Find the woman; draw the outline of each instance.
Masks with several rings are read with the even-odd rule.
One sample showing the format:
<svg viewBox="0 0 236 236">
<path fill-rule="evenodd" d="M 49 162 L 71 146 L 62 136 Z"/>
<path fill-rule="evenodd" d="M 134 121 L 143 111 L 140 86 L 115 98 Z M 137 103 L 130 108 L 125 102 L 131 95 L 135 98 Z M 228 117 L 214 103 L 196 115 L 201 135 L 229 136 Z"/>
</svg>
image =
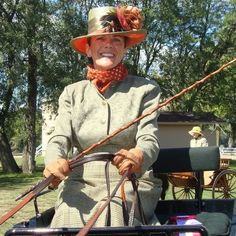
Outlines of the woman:
<svg viewBox="0 0 236 236">
<path fill-rule="evenodd" d="M 69 173 L 68 154 L 74 147 L 80 152 L 105 137 L 125 124 L 133 120 L 158 104 L 161 89 L 154 82 L 135 76 L 130 76 L 122 62 L 127 49 L 143 41 L 146 36 L 146 31 L 141 28 L 142 18 L 137 7 L 127 7 L 106 7 L 94 8 L 89 12 L 88 27 L 88 35 L 83 36 L 72 39 L 71 44 L 76 51 L 87 56 L 92 60 L 93 64 L 88 66 L 87 79 L 68 86 L 64 90 L 59 99 L 59 109 L 54 133 L 48 144 L 46 155 L 46 166 L 44 172 L 46 177 L 52 174 L 62 181 L 59 186 L 59 193 L 55 208 L 55 213 L 51 227 L 82 227 L 101 205 L 107 195 L 104 168 L 104 162 L 94 161 L 78 167 Z M 157 136 L 157 114 L 156 112 L 115 136 L 106 143 L 95 148 L 91 152 L 105 152 L 116 153 L 109 170 L 111 191 L 116 186 L 123 173 L 128 169 L 130 173 L 135 173 L 139 180 L 139 191 L 143 206 L 148 223 L 153 224 L 157 223 L 154 213 L 155 208 L 161 192 L 161 181 L 153 177 L 152 173 L 149 169 L 158 156 L 159 146 Z M 121 203 L 120 190 L 111 201 L 111 226 L 125 226 Z M 126 180 L 124 188 L 129 207 L 133 196 L 131 182 Z M 96 226 L 106 226 L 106 210 L 96 222 Z M 139 215 L 135 215 L 135 225 L 141 225 Z M 61 181 L 55 181 L 51 184 L 55 186 Z"/>
<path fill-rule="evenodd" d="M 196 126 L 192 128 L 189 132 L 189 133 L 192 137 L 192 139 L 190 141 L 190 147 L 204 147 L 208 146 L 208 144 L 207 140 L 204 136 L 200 127 L 198 126 Z"/>
</svg>

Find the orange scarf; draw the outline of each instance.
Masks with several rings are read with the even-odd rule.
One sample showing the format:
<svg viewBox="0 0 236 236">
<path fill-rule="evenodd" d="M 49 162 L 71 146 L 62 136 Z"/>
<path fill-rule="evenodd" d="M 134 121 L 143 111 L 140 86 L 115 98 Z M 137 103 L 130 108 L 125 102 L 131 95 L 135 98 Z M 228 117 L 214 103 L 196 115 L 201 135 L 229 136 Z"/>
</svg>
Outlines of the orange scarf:
<svg viewBox="0 0 236 236">
<path fill-rule="evenodd" d="M 95 85 L 100 92 L 103 93 L 104 93 L 105 90 L 110 87 L 112 81 L 119 81 L 123 80 L 127 77 L 128 73 L 127 69 L 126 68 L 123 64 L 120 63 L 115 67 L 111 69 L 103 71 L 94 69 L 93 65 L 88 65 L 87 79 L 91 80 Z"/>
</svg>

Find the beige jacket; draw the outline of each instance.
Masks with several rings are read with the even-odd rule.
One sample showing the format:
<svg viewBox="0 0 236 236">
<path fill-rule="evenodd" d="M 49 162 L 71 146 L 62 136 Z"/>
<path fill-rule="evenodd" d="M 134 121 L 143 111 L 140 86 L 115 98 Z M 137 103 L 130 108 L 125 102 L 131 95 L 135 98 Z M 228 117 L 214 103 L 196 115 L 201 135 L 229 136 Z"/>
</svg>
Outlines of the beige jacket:
<svg viewBox="0 0 236 236">
<path fill-rule="evenodd" d="M 109 89 L 103 95 L 99 93 L 93 83 L 87 80 L 81 81 L 66 87 L 60 97 L 58 114 L 55 129 L 53 135 L 48 144 L 45 161 L 48 163 L 58 158 L 66 158 L 73 147 L 76 147 L 79 153 L 87 148 L 134 119 L 158 105 L 160 94 L 160 89 L 154 82 L 146 79 L 134 76 L 129 76 L 126 80 L 113 83 Z M 52 225 L 54 227 L 66 226 L 73 227 L 84 225 L 99 205 L 106 195 L 106 188 L 104 172 L 104 163 L 98 162 L 92 162 L 84 165 L 73 170 L 65 181 L 60 185 L 58 199 L 56 205 L 56 213 Z M 153 221 L 154 210 L 161 191 L 161 182 L 153 177 L 152 172 L 148 170 L 152 164 L 157 159 L 159 148 L 158 139 L 157 116 L 157 111 L 150 115 L 120 133 L 105 144 L 93 150 L 93 152 L 109 152 L 114 153 L 122 148 L 127 149 L 138 147 L 144 151 L 144 163 L 139 181 L 139 191 L 142 199 L 145 199 L 145 209 L 149 222 Z M 121 211 L 120 198 L 120 193 L 118 193 L 112 205 L 112 226 L 120 226 L 124 224 Z M 115 187 L 120 177 L 115 166 L 110 165 L 110 174 L 111 190 Z M 127 183 L 126 191 L 128 200 L 131 200 L 132 196 L 131 185 Z M 97 224 L 99 227 L 104 225 L 105 216 L 101 216 Z"/>
<path fill-rule="evenodd" d="M 208 145 L 208 143 L 206 138 L 202 136 L 200 136 L 196 139 L 194 138 L 190 140 L 190 147 L 207 147 Z"/>
</svg>

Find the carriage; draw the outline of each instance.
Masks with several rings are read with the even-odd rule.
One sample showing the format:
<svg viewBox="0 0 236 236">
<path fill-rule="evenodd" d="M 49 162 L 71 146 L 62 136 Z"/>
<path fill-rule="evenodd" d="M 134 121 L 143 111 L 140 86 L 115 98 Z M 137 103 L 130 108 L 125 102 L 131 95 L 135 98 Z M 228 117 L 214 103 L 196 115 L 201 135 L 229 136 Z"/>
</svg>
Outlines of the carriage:
<svg viewBox="0 0 236 236">
<path fill-rule="evenodd" d="M 236 227 L 235 198 L 215 197 L 211 199 L 202 199 L 201 191 L 203 187 L 198 177 L 205 171 L 219 172 L 213 182 L 224 177 L 223 180 L 232 181 L 227 177 L 234 171 L 225 166 L 224 168 L 220 162 L 220 153 L 218 147 L 202 147 L 200 148 L 175 148 L 161 149 L 157 160 L 152 167 L 155 175 L 164 174 L 169 177 L 172 173 L 184 173 L 189 172 L 194 173 L 193 177 L 196 184 L 192 186 L 196 192 L 194 197 L 179 199 L 176 197 L 172 200 L 160 200 L 155 208 L 155 212 L 160 222 L 158 226 L 145 225 L 141 226 L 111 227 L 92 228 L 88 233 L 88 235 L 168 235 L 177 236 L 198 235 L 207 236 L 226 235 L 231 236 L 236 235 Z M 58 235 L 69 236 L 76 235 L 82 229 L 76 228 L 58 228 L 54 229 L 48 227 L 54 213 L 53 208 L 41 213 L 38 212 L 37 201 L 37 197 L 34 202 L 37 215 L 26 221 L 21 222 L 5 233 L 5 236 L 22 235 Z M 225 183 L 218 186 L 215 184 L 214 194 L 223 187 L 226 188 Z M 234 181 L 235 175 L 233 172 L 233 179 Z M 232 194 L 233 189 L 229 190 Z"/>
<path fill-rule="evenodd" d="M 219 169 L 212 171 L 205 171 L 201 173 L 188 172 L 178 173 L 170 173 L 166 175 L 167 178 L 171 185 L 172 194 L 174 199 L 190 199 L 197 198 L 197 195 L 201 194 L 205 191 L 211 192 L 212 198 L 215 199 L 230 199 L 228 198 L 236 199 L 236 171 L 230 168 L 230 164 L 231 158 L 229 157 L 221 157 Z"/>
</svg>

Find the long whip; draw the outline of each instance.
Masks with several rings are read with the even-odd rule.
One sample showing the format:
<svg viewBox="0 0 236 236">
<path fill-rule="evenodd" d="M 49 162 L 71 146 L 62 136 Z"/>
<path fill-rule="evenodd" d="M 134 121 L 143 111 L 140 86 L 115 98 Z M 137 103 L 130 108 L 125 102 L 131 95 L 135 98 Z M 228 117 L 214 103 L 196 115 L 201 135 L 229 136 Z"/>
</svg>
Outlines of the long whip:
<svg viewBox="0 0 236 236">
<path fill-rule="evenodd" d="M 134 124 L 138 122 L 142 119 L 150 115 L 162 107 L 165 106 L 174 100 L 178 98 L 189 91 L 202 84 L 213 76 L 217 74 L 233 63 L 236 62 L 236 58 L 234 58 L 234 59 L 227 63 L 221 66 L 220 68 L 209 74 L 200 80 L 197 81 L 188 87 L 183 89 L 182 91 L 171 97 L 167 99 L 163 102 L 157 105 L 153 108 L 147 112 L 121 127 L 113 132 L 109 135 L 102 139 L 98 142 L 94 144 L 93 144 L 78 155 L 76 158 L 79 158 L 86 154 L 95 148 L 106 142 L 124 130 L 125 130 Z"/>
</svg>

